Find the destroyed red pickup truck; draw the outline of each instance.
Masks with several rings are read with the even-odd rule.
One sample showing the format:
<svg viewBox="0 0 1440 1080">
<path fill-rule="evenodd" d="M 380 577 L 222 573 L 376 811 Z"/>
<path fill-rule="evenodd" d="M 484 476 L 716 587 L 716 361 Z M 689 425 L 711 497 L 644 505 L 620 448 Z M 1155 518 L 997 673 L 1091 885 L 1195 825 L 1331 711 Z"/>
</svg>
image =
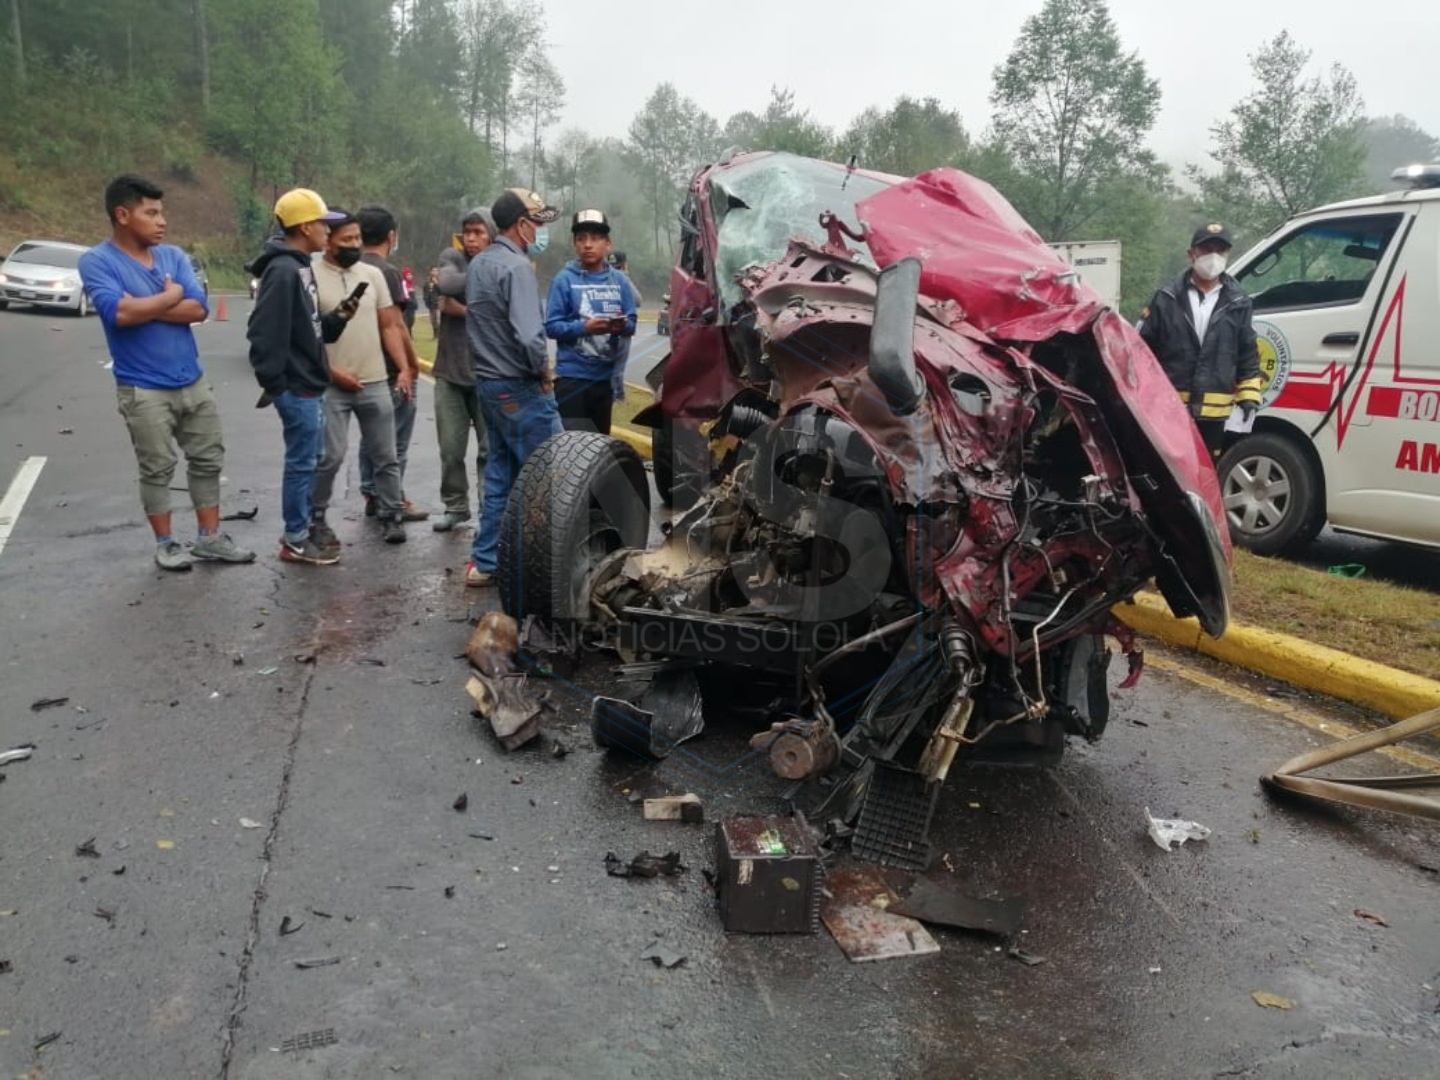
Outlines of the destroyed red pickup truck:
<svg viewBox="0 0 1440 1080">
<path fill-rule="evenodd" d="M 908 180 L 777 153 L 739 155 L 697 172 L 683 213 L 684 239 L 671 284 L 671 354 L 657 376 L 658 405 L 644 418 L 658 427 L 656 485 L 688 496 L 651 549 L 648 481 L 641 460 L 622 441 L 571 431 L 550 439 L 524 466 L 506 512 L 498 576 L 507 612 L 539 619 L 562 641 L 614 648 L 629 660 L 652 661 L 650 690 L 636 703 L 597 710 L 597 739 L 659 754 L 700 728 L 699 696 L 736 685 L 772 691 L 769 721 L 752 741 L 781 776 L 800 782 L 839 772 L 811 808 L 856 821 L 855 851 L 898 865 L 920 865 L 934 795 L 957 757 L 1041 765 L 1059 760 L 1067 735 L 1098 739 L 1108 719 L 1107 634 L 1119 642 L 1138 678 L 1141 653 L 1110 610 L 1153 578 L 1177 615 L 1195 615 L 1212 635 L 1226 629 L 1231 552 L 1214 471 L 1195 430 L 1160 368 L 1131 327 L 1078 280 L 991 186 L 956 170 L 939 169 Z"/>
</svg>

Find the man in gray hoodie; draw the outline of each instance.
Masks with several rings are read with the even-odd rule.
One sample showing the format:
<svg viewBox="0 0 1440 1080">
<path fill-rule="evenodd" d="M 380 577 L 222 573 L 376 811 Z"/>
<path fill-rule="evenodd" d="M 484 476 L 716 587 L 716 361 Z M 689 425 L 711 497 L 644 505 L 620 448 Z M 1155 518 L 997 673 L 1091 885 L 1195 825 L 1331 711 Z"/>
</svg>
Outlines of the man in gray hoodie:
<svg viewBox="0 0 1440 1080">
<path fill-rule="evenodd" d="M 476 365 L 478 398 L 489 436 L 489 457 L 485 471 L 483 504 L 466 576 L 466 585 L 485 586 L 493 583 L 501 522 L 512 485 L 526 459 L 542 442 L 563 429 L 553 392 L 554 374 L 549 362 L 538 283 L 527 252 L 539 253 L 548 242 L 548 225 L 559 213 L 535 192 L 513 187 L 501 193 L 490 210 L 499 235 L 468 267 L 466 292 L 468 340 Z"/>
</svg>

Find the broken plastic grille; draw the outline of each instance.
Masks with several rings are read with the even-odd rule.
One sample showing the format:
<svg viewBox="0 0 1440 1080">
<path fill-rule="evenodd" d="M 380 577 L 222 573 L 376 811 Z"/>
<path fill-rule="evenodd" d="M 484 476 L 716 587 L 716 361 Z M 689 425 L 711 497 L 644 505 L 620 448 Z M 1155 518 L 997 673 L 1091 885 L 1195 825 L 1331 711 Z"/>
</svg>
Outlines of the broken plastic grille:
<svg viewBox="0 0 1440 1080">
<path fill-rule="evenodd" d="M 919 774 L 877 761 L 852 841 L 852 851 L 858 858 L 901 869 L 924 870 L 930 862 L 930 847 L 927 835 L 940 785 L 928 784 Z"/>
</svg>

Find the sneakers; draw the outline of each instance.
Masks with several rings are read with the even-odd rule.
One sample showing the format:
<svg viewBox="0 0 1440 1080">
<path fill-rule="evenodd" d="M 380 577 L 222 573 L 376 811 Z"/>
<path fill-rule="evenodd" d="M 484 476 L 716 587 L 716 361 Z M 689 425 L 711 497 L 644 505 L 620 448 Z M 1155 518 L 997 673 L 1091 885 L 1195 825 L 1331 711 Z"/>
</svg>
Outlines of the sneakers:
<svg viewBox="0 0 1440 1080">
<path fill-rule="evenodd" d="M 472 560 L 467 565 L 465 583 L 467 587 L 486 587 L 492 585 L 494 580 L 494 572 L 480 571 Z"/>
<path fill-rule="evenodd" d="M 383 540 L 389 544 L 401 544 L 406 542 L 406 533 L 400 517 L 386 519 L 383 524 Z"/>
<path fill-rule="evenodd" d="M 402 521 L 409 522 L 415 522 L 428 520 L 430 516 L 429 511 L 415 507 L 407 498 L 403 503 L 401 517 Z"/>
<path fill-rule="evenodd" d="M 154 558 L 157 566 L 168 571 L 182 572 L 191 570 L 193 564 L 191 555 L 182 544 L 177 541 L 172 540 L 164 543 L 157 544 Z"/>
<path fill-rule="evenodd" d="M 432 522 L 432 529 L 436 532 L 448 532 L 465 523 L 469 520 L 469 514 L 447 510 L 436 517 Z"/>
<path fill-rule="evenodd" d="M 324 520 L 312 520 L 309 530 L 309 538 L 318 549 L 338 554 L 342 545 L 337 536 Z"/>
<path fill-rule="evenodd" d="M 312 539 L 308 538 L 302 545 L 287 541 L 281 541 L 279 556 L 282 561 L 320 565 L 331 565 L 339 562 L 339 551 L 324 549 L 316 545 Z"/>
<path fill-rule="evenodd" d="M 194 560 L 241 564 L 253 562 L 256 556 L 255 552 L 238 547 L 227 533 L 219 533 L 214 535 L 198 537 L 191 547 L 190 556 Z"/>
</svg>

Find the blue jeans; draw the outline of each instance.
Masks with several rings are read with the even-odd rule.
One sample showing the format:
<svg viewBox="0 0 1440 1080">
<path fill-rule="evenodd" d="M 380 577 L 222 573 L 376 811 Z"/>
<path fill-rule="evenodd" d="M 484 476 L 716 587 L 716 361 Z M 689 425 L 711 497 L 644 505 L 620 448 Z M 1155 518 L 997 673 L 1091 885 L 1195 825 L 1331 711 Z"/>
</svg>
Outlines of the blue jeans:
<svg viewBox="0 0 1440 1080">
<path fill-rule="evenodd" d="M 537 379 L 482 379 L 477 384 L 476 391 L 488 431 L 489 455 L 485 469 L 484 494 L 471 557 L 477 569 L 493 573 L 496 566 L 500 526 L 512 486 L 523 464 L 539 445 L 563 429 L 554 395 L 543 391 Z"/>
<path fill-rule="evenodd" d="M 408 400 L 392 389 L 391 394 L 393 402 L 397 456 L 403 493 L 404 476 L 418 408 L 419 381 L 417 379 L 411 396 Z M 374 480 L 374 467 L 367 440 L 362 436 L 358 459 L 359 484 L 362 495 L 368 498 L 374 498 L 377 492 Z"/>
<path fill-rule="evenodd" d="M 308 539 L 312 496 L 317 468 L 323 450 L 324 430 L 324 396 L 304 397 L 288 391 L 274 399 L 274 407 L 281 420 L 285 447 L 282 493 L 282 510 L 286 542 L 302 544 Z"/>
</svg>

